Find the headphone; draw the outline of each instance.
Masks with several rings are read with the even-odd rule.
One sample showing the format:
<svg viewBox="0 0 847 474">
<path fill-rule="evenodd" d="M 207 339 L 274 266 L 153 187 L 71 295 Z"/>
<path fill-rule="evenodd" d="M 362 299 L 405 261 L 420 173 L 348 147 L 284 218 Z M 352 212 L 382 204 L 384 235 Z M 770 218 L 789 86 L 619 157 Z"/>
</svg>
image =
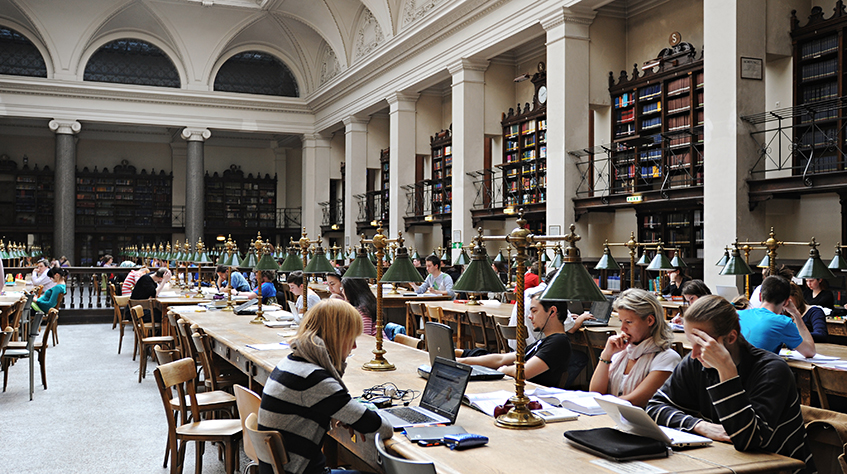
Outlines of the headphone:
<svg viewBox="0 0 847 474">
<path fill-rule="evenodd" d="M 395 400 L 402 401 L 406 407 L 412 401 L 420 395 L 420 391 L 411 389 L 401 390 L 394 383 L 388 382 L 387 383 L 379 384 L 363 390 L 362 398 L 366 400 L 382 397 L 386 397 Z"/>
</svg>

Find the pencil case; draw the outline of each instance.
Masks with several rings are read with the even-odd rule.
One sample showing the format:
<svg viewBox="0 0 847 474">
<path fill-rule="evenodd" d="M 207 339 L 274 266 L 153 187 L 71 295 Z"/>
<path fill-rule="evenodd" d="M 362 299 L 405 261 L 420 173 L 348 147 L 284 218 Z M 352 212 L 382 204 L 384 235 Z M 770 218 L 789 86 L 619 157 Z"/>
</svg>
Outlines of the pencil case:
<svg viewBox="0 0 847 474">
<path fill-rule="evenodd" d="M 483 445 L 487 444 L 489 440 L 488 437 L 482 435 L 469 433 L 463 433 L 461 434 L 457 434 L 445 435 L 442 439 L 443 444 L 444 444 L 452 450 L 457 449 L 464 449 Z"/>
</svg>

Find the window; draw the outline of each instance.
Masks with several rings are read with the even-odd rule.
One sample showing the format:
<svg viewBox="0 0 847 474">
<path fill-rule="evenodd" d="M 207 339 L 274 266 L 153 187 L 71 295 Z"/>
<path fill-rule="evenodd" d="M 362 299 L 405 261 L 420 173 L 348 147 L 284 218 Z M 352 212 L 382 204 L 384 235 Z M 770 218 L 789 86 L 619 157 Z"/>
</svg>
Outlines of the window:
<svg viewBox="0 0 847 474">
<path fill-rule="evenodd" d="M 104 45 L 94 53 L 87 63 L 84 74 L 84 80 L 88 81 L 179 88 L 180 84 L 179 74 L 170 58 L 161 50 L 152 44 L 136 39 L 120 39 L 108 43 Z"/>
<path fill-rule="evenodd" d="M 44 59 L 35 45 L 24 36 L 14 30 L 4 27 L 0 27 L 0 74 L 37 77 L 47 77 L 47 71 Z"/>
<path fill-rule="evenodd" d="M 233 92 L 291 97 L 299 97 L 299 89 L 296 81 L 289 68 L 274 56 L 262 52 L 250 51 L 237 54 L 227 60 L 220 69 L 215 79 L 214 86 L 215 91 Z"/>
</svg>

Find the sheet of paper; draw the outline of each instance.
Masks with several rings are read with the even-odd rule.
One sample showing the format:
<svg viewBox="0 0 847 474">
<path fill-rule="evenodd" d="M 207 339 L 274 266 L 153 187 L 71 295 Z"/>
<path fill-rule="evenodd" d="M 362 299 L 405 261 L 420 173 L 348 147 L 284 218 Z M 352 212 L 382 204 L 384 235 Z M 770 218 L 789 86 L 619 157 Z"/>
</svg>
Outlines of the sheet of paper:
<svg viewBox="0 0 847 474">
<path fill-rule="evenodd" d="M 796 351 L 783 348 L 780 350 L 779 355 L 783 357 L 787 357 L 796 360 L 811 362 L 815 362 L 830 361 L 841 360 L 837 357 L 833 356 L 828 356 L 818 353 L 814 357 L 808 358 L 804 357 L 803 355 Z"/>
<path fill-rule="evenodd" d="M 263 351 L 268 350 L 276 350 L 285 349 L 290 346 L 285 342 L 280 342 L 278 343 L 254 344 L 249 344 L 245 346 L 255 350 Z"/>
<path fill-rule="evenodd" d="M 660 468 L 652 466 L 643 462 L 639 461 L 616 462 L 603 459 L 596 459 L 589 462 L 605 468 L 613 472 L 623 474 L 656 474 L 670 472 Z"/>
</svg>

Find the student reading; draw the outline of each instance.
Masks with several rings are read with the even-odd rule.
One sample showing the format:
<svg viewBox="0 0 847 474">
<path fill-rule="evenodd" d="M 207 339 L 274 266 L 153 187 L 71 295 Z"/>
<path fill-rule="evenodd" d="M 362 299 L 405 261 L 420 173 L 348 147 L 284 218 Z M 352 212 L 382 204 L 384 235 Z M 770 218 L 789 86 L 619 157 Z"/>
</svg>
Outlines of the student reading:
<svg viewBox="0 0 847 474">
<path fill-rule="evenodd" d="M 329 472 L 321 447 L 331 423 L 347 425 L 350 429 L 363 433 L 379 432 L 383 440 L 393 435 L 392 426 L 375 411 L 368 410 L 366 406 L 352 399 L 342 379 L 346 366 L 346 359 L 356 347 L 356 338 L 363 333 L 361 314 L 347 302 L 337 299 L 326 299 L 309 308 L 297 333 L 290 342 L 291 354 L 279 363 L 267 381 L 262 397 L 258 418 L 260 430 L 279 430 L 290 461 L 284 466 L 285 473 L 302 474 L 324 474 Z M 264 474 L 275 472 L 270 464 L 260 463 L 260 472 Z"/>
<path fill-rule="evenodd" d="M 670 377 L 648 403 L 647 411 L 659 424 L 686 431 L 691 431 L 718 441 L 731 442 L 738 451 L 762 449 L 806 462 L 806 472 L 815 472 L 810 452 L 805 445 L 805 431 L 800 409 L 800 402 L 793 374 L 785 361 L 773 353 L 753 346 L 744 339 L 735 307 L 720 296 L 710 295 L 699 299 L 684 313 L 683 320 L 685 334 L 693 349 L 675 369 Z"/>
</svg>

